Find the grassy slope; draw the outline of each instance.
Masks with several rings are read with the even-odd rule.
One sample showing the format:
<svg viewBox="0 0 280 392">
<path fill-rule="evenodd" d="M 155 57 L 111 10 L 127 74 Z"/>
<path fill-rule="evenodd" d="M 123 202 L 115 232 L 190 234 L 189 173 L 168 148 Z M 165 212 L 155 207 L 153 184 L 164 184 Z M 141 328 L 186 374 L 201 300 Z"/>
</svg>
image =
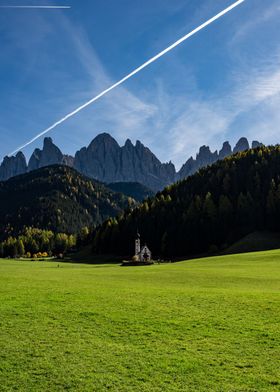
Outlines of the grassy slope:
<svg viewBox="0 0 280 392">
<path fill-rule="evenodd" d="M 275 249 L 280 249 L 280 234 L 271 232 L 253 232 L 235 243 L 228 248 L 225 253 L 229 254 L 240 253 L 244 253 L 253 251 L 257 251 Z"/>
<path fill-rule="evenodd" d="M 279 307 L 280 267 L 280 250 L 189 261 L 177 264 L 146 267 L 124 268 L 113 265 L 99 266 L 64 264 L 58 268 L 56 263 L 36 263 L 4 260 L 0 260 L 0 379 L 1 391 L 106 391 L 267 391 L 278 391 L 280 386 L 279 363 L 280 358 Z"/>
</svg>

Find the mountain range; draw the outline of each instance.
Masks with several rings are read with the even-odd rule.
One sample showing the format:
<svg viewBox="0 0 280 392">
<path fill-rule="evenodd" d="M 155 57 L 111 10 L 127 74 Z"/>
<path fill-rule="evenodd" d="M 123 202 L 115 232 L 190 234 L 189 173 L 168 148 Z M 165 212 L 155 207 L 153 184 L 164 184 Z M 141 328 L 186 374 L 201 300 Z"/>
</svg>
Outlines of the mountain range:
<svg viewBox="0 0 280 392">
<path fill-rule="evenodd" d="M 250 148 L 248 140 L 243 137 L 239 140 L 234 148 L 226 141 L 220 151 L 211 152 L 208 146 L 201 146 L 195 158 L 190 157 L 177 173 L 173 162 L 162 163 L 151 150 L 138 141 L 134 144 L 128 139 L 123 146 L 120 146 L 114 138 L 109 133 L 102 133 L 95 137 L 89 145 L 76 152 L 75 156 L 65 155 L 61 151 L 53 142 L 51 138 L 48 137 L 44 139 L 42 151 L 36 147 L 27 164 L 26 158 L 21 151 L 15 156 L 9 157 L 5 157 L 0 167 L 0 181 L 5 181 L 12 177 L 30 172 L 40 168 L 55 164 L 65 165 L 74 168 L 82 174 L 105 183 L 121 183 L 128 182 L 139 183 L 155 192 L 161 190 L 166 186 L 178 180 L 184 179 L 193 174 L 201 168 L 209 165 L 234 153 L 244 151 Z M 262 145 L 257 141 L 253 141 L 252 149 Z"/>
</svg>

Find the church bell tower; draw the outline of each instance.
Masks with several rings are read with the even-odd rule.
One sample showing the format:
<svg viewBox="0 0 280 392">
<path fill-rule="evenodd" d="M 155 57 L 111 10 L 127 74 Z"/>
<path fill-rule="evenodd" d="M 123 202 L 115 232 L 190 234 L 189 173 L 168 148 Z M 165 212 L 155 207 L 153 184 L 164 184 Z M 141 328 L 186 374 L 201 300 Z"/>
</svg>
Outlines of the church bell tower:
<svg viewBox="0 0 280 392">
<path fill-rule="evenodd" d="M 136 256 L 140 254 L 141 249 L 140 236 L 139 232 L 138 231 L 136 236 L 135 243 L 135 254 Z"/>
</svg>

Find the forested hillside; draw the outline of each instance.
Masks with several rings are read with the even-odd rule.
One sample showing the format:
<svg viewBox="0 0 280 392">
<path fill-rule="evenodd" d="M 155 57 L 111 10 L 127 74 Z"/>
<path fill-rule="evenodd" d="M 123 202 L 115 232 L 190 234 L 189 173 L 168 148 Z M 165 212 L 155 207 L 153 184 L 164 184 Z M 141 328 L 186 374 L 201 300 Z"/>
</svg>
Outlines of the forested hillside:
<svg viewBox="0 0 280 392">
<path fill-rule="evenodd" d="M 116 192 L 122 193 L 127 196 L 131 197 L 137 201 L 141 202 L 142 201 L 147 198 L 150 197 L 154 196 L 155 192 L 152 191 L 152 190 L 145 186 L 139 183 L 135 182 L 118 182 L 114 183 L 106 184 L 107 187 L 112 190 Z"/>
<path fill-rule="evenodd" d="M 112 253 L 124 255 L 133 254 L 133 242 L 136 231 L 140 231 L 143 241 L 147 243 L 155 255 L 169 257 L 184 256 L 223 249 L 247 234 L 257 230 L 280 231 L 280 146 L 274 147 L 262 147 L 236 154 L 199 171 L 199 172 L 185 180 L 168 187 L 153 198 L 149 199 L 132 211 L 125 212 L 123 216 L 107 220 L 96 233 L 94 241 L 94 252 L 99 253 Z"/>
<path fill-rule="evenodd" d="M 39 169 L 30 173 L 15 177 L 5 182 L 0 182 L 0 239 L 6 238 L 10 235 L 17 235 L 25 227 L 33 227 L 47 230 L 51 230 L 55 233 L 64 233 L 73 234 L 78 233 L 85 227 L 93 227 L 101 223 L 109 217 L 115 216 L 128 207 L 134 206 L 136 203 L 133 199 L 107 189 L 104 185 L 80 174 L 75 170 L 66 166 L 55 165 Z"/>
</svg>

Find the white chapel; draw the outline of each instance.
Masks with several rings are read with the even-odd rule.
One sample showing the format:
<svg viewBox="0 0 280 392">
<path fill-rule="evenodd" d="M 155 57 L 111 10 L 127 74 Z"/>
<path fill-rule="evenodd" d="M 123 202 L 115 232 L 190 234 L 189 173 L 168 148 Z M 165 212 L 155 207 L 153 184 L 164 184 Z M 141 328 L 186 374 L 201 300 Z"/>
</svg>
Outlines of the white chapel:
<svg viewBox="0 0 280 392">
<path fill-rule="evenodd" d="M 135 241 L 135 253 L 134 260 L 140 262 L 150 262 L 152 258 L 152 254 L 146 244 L 145 245 L 141 247 L 141 242 L 140 235 L 141 234 L 137 233 Z"/>
</svg>

